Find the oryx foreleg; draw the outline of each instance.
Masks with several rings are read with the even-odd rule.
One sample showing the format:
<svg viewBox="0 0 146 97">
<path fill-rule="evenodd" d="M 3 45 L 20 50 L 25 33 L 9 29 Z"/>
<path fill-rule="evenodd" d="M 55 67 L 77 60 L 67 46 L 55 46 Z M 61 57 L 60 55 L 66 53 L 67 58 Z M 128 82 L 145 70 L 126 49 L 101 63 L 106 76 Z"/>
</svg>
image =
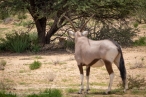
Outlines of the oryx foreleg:
<svg viewBox="0 0 146 97">
<path fill-rule="evenodd" d="M 89 86 L 89 80 L 90 70 L 90 66 L 86 66 L 86 77 L 87 83 L 86 90 L 87 94 L 90 89 Z"/>
<path fill-rule="evenodd" d="M 80 89 L 78 93 L 82 93 L 82 92 L 84 89 L 83 80 L 84 80 L 83 67 L 81 63 L 79 66 L 78 64 L 78 66 L 80 73 L 81 85 Z"/>
<path fill-rule="evenodd" d="M 105 93 L 107 94 L 111 91 L 112 83 L 113 85 L 114 73 L 112 67 L 112 66 L 111 62 L 107 61 L 104 61 L 105 63 L 106 68 L 108 72 L 110 79 L 108 88 Z"/>
</svg>

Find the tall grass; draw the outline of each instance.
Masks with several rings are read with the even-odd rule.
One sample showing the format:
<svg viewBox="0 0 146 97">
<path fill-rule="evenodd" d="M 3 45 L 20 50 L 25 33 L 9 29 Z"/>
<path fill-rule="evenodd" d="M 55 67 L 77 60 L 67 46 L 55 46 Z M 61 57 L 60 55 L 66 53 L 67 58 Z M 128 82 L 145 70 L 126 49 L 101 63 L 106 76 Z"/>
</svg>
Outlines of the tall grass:
<svg viewBox="0 0 146 97">
<path fill-rule="evenodd" d="M 38 37 L 37 33 L 33 32 L 34 33 L 30 33 L 29 35 L 31 42 L 31 51 L 36 53 L 40 51 L 40 46 L 38 44 Z"/>
<path fill-rule="evenodd" d="M 1 44 L 0 49 L 2 50 L 6 50 L 7 52 L 7 50 L 12 52 L 16 52 L 20 53 L 26 51 L 28 48 L 29 50 L 29 48 L 31 44 L 28 33 L 26 33 L 22 31 L 19 32 L 15 31 L 14 33 L 10 33 L 6 34 L 6 36 L 7 37 L 3 38 L 0 39 L 1 41 L 0 46 Z"/>
<path fill-rule="evenodd" d="M 36 52 L 40 51 L 40 46 L 38 44 L 38 38 L 36 33 L 32 33 L 30 34 L 26 32 L 20 31 L 14 31 L 16 32 L 6 34 L 6 37 L 4 38 L 0 38 L 0 51 L 8 51 L 20 53 L 24 52 L 28 50 L 36 53 Z"/>
</svg>

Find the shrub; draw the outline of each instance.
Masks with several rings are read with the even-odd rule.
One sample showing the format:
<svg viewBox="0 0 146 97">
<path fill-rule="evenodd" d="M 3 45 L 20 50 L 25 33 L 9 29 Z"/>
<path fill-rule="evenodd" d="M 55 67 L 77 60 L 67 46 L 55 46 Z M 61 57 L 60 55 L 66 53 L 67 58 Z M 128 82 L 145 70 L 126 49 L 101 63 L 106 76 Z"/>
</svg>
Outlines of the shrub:
<svg viewBox="0 0 146 97">
<path fill-rule="evenodd" d="M 60 90 L 56 89 L 46 89 L 45 91 L 38 94 L 33 94 L 26 96 L 29 97 L 62 97 L 62 94 Z"/>
<path fill-rule="evenodd" d="M 132 77 L 134 76 L 129 75 L 127 79 L 128 79 L 128 88 L 131 89 L 138 88 L 136 89 L 141 89 L 146 87 L 146 82 L 145 78 L 141 78 L 140 76 Z M 119 83 L 118 86 L 121 87 L 123 86 L 122 83 Z"/>
<path fill-rule="evenodd" d="M 35 53 L 39 52 L 41 47 L 39 45 L 35 44 L 33 45 L 31 45 L 31 51 Z"/>
<path fill-rule="evenodd" d="M 97 31 L 93 31 L 93 33 L 89 33 L 89 36 L 88 37 L 95 40 L 110 39 L 111 39 L 118 42 L 120 45 L 125 46 L 131 46 L 133 42 L 132 37 L 133 37 L 135 36 L 137 31 L 139 30 L 135 29 L 134 29 L 130 27 L 120 27 L 122 26 L 118 27 L 114 27 L 110 25 L 105 25 L 107 24 L 103 25 L 103 27 Z"/>
<path fill-rule="evenodd" d="M 38 43 L 38 38 L 36 33 L 30 33 L 30 34 L 25 32 L 19 31 L 21 32 L 16 31 L 15 32 L 10 34 L 6 34 L 6 38 L 0 38 L 0 51 L 8 51 L 20 53 L 25 51 L 28 50 L 29 50 L 36 53 L 39 52 L 41 47 L 40 46 Z"/>
<path fill-rule="evenodd" d="M 28 33 L 22 32 L 23 31 L 18 32 L 16 31 L 13 33 L 6 34 L 6 38 L 2 38 L 0 39 L 1 41 L 0 46 L 1 44 L 0 49 L 2 50 L 6 50 L 14 52 L 16 52 L 20 53 L 25 51 L 30 48 L 31 43 L 30 40 Z"/>
<path fill-rule="evenodd" d="M 39 52 L 41 47 L 40 46 L 38 43 L 38 38 L 37 33 L 30 33 L 29 35 L 31 42 L 31 51 L 36 53 Z"/>
<path fill-rule="evenodd" d="M 134 41 L 134 46 L 146 46 L 146 37 L 144 36 L 145 37 L 140 37 L 138 40 Z"/>
<path fill-rule="evenodd" d="M 128 82 L 129 89 L 138 88 L 139 89 L 143 87 L 146 87 L 146 82 L 145 78 L 140 78 L 140 76 L 135 77 L 131 76 L 128 77 L 129 84 Z"/>
<path fill-rule="evenodd" d="M 4 68 L 7 62 L 5 60 L 1 60 L 0 63 L 0 70 L 4 70 Z"/>
<path fill-rule="evenodd" d="M 65 48 L 73 50 L 75 49 L 75 42 L 71 40 L 66 40 L 65 44 Z"/>
<path fill-rule="evenodd" d="M 136 22 L 132 25 L 136 28 L 137 28 L 139 24 L 140 23 Z"/>
<path fill-rule="evenodd" d="M 37 61 L 35 61 L 29 65 L 29 67 L 32 71 L 33 70 L 37 69 L 41 67 L 41 62 Z"/>
</svg>

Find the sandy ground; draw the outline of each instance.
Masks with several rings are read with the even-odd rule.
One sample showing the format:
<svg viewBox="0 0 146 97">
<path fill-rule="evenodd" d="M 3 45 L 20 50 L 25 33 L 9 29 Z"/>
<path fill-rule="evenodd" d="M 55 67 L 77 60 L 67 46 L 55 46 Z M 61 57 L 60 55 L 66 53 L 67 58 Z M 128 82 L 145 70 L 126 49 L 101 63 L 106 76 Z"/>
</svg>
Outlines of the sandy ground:
<svg viewBox="0 0 146 97">
<path fill-rule="evenodd" d="M 41 90 L 43 90 L 47 88 L 53 88 L 74 89 L 79 89 L 80 82 L 80 78 L 79 73 L 73 53 L 68 53 L 64 51 L 47 51 L 36 54 L 30 53 L 17 54 L 11 53 L 5 53 L 0 55 L 0 60 L 5 60 L 7 63 L 4 71 L 0 71 L 0 79 L 3 83 L 9 92 L 10 91 L 19 94 L 27 94 L 40 91 Z M 146 63 L 146 47 L 134 47 L 132 48 L 123 48 L 123 51 L 125 62 L 126 67 L 128 75 L 137 76 L 143 77 L 146 78 L 146 68 L 139 68 L 131 69 L 132 67 L 136 67 L 137 64 L 141 64 L 145 65 Z M 94 89 L 106 89 L 108 85 L 109 79 L 108 73 L 107 72 L 104 66 L 103 67 L 95 68 L 91 68 L 90 85 L 91 90 Z M 117 84 L 122 81 L 121 80 L 119 72 L 116 66 L 113 64 L 115 75 L 113 87 L 113 90 L 117 88 Z M 29 68 L 29 64 L 35 61 L 40 61 L 42 64 L 41 68 L 40 68 L 36 70 L 30 70 Z M 86 80 L 84 82 L 86 85 Z"/>
</svg>

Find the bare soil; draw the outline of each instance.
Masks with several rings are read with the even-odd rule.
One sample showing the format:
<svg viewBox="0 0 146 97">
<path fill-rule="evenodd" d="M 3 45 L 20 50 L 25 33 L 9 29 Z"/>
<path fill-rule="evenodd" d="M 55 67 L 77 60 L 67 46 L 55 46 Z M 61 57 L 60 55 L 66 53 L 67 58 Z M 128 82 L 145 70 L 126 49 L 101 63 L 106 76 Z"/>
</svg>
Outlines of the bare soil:
<svg viewBox="0 0 146 97">
<path fill-rule="evenodd" d="M 83 94 L 77 94 L 80 84 L 80 80 L 79 71 L 77 67 L 76 60 L 75 62 L 73 53 L 68 53 L 64 51 L 47 51 L 36 54 L 30 53 L 24 53 L 20 54 L 14 53 L 4 53 L 0 55 L 0 60 L 5 60 L 7 63 L 5 67 L 5 69 L 0 71 L 0 80 L 3 84 L 6 90 L 19 95 L 26 95 L 32 93 L 37 93 L 47 88 L 58 88 L 64 90 L 65 90 L 64 94 L 66 97 L 70 96 L 71 97 L 82 97 L 85 95 Z M 135 76 L 139 76 L 146 79 L 146 67 L 145 69 L 146 61 L 146 47 L 134 47 L 130 48 L 123 48 L 123 52 L 128 76 L 129 75 Z M 98 92 L 98 90 L 103 90 L 107 89 L 109 80 L 109 76 L 104 66 L 103 67 L 95 68 L 91 68 L 90 84 L 91 92 L 92 93 L 86 94 L 92 97 L 104 96 L 106 96 L 101 93 L 103 92 Z M 120 76 L 119 71 L 115 65 L 113 63 L 113 66 L 115 74 L 114 82 L 112 87 L 113 91 L 118 88 L 117 86 L 121 80 Z M 29 68 L 29 64 L 30 64 L 36 60 L 41 62 L 42 64 L 41 68 L 34 70 L 30 70 Z M 121 95 L 129 97 L 136 95 L 131 94 L 127 91 L 127 92 Z M 76 91 L 72 93 L 65 93 L 67 92 L 65 91 L 71 89 L 76 89 Z M 122 96 L 117 94 L 113 93 L 109 95 L 116 96 Z M 142 67 L 136 67 L 141 64 L 142 64 Z M 85 86 L 86 84 L 86 78 L 85 80 Z M 140 96 L 144 96 L 142 95 L 139 95 L 136 97 Z M 119 92 L 123 90 L 118 91 Z"/>
</svg>

